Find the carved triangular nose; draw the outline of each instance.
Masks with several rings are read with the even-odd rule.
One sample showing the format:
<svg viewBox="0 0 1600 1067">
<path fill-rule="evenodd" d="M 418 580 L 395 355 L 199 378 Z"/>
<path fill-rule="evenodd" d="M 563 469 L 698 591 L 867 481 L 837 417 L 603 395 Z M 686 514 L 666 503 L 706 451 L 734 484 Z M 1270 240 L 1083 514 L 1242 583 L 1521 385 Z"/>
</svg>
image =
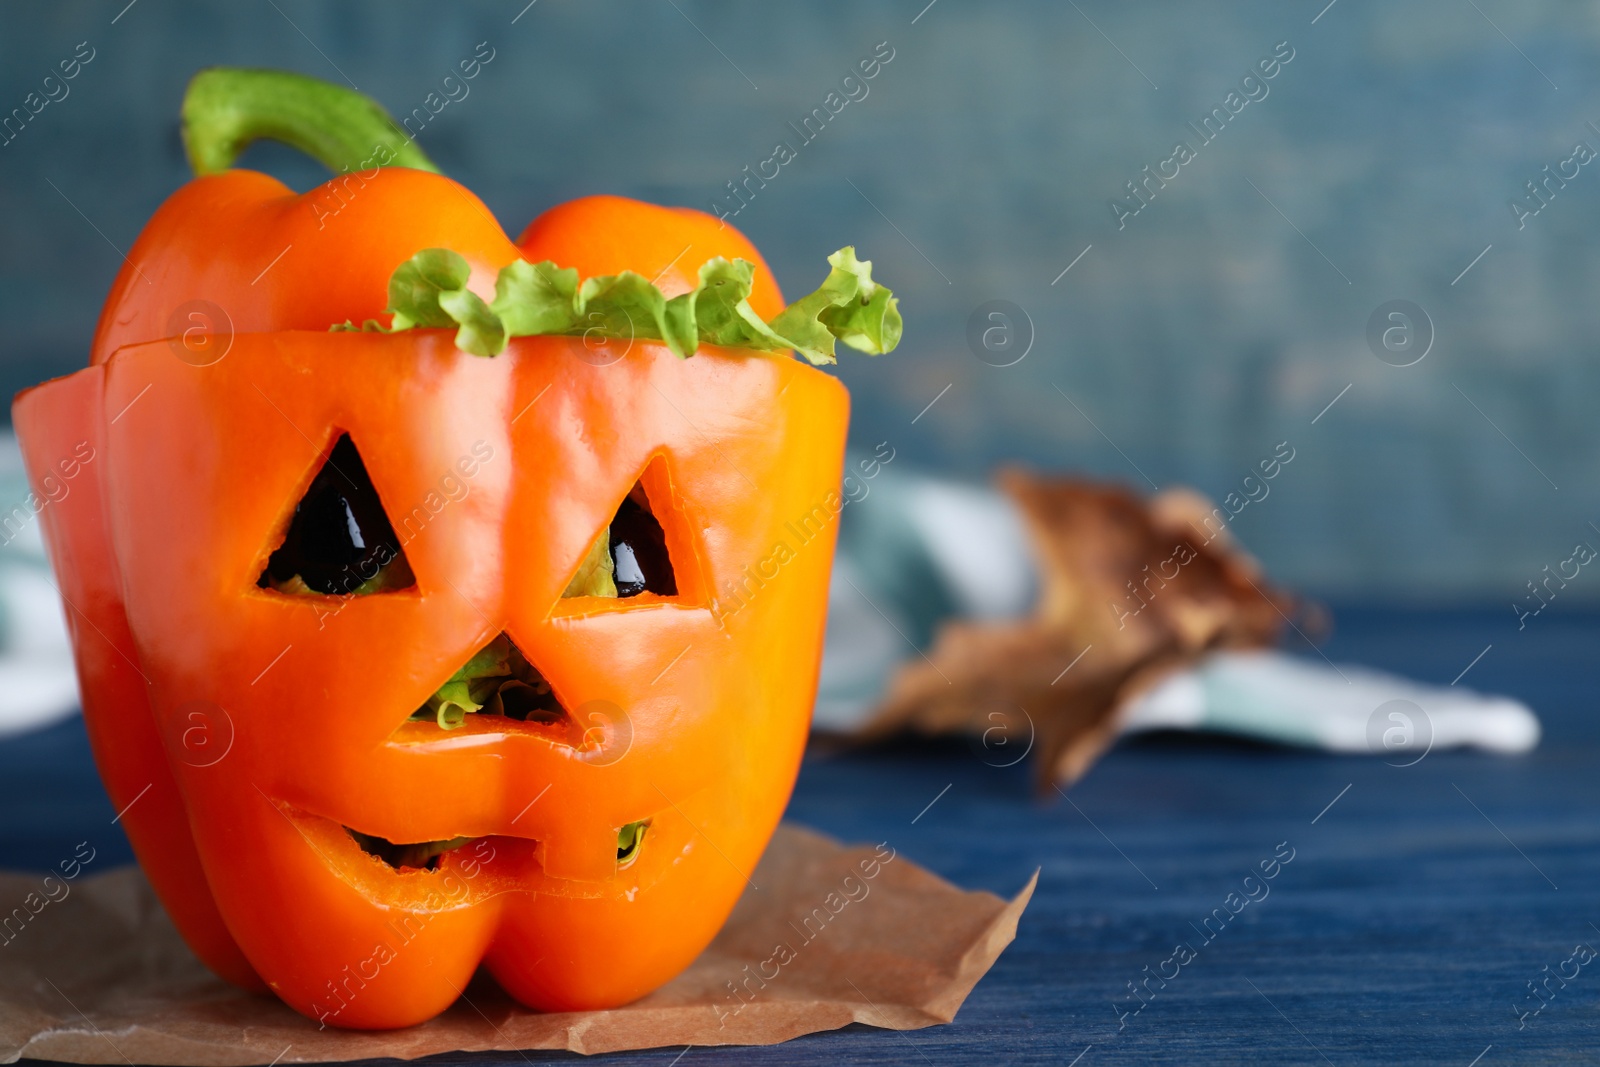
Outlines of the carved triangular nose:
<svg viewBox="0 0 1600 1067">
<path fill-rule="evenodd" d="M 409 718 L 414 721 L 431 721 L 447 731 L 465 725 L 468 716 L 495 717 L 540 725 L 570 725 L 571 717 L 549 683 L 507 633 L 502 632 L 489 642 L 438 687 Z"/>
</svg>

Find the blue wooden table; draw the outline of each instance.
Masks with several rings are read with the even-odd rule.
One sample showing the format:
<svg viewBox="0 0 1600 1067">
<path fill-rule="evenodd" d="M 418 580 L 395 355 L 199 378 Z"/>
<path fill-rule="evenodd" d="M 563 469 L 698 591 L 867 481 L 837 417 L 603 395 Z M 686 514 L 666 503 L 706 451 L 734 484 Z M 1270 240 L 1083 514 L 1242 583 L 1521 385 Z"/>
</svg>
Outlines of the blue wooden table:
<svg viewBox="0 0 1600 1067">
<path fill-rule="evenodd" d="M 1343 609 L 1326 653 L 1446 684 L 1491 644 L 1462 682 L 1529 700 L 1547 730 L 1538 751 L 1521 759 L 1436 751 L 1414 766 L 1171 736 L 1121 745 L 1060 801 L 1036 803 L 1023 768 L 994 769 L 963 744 L 912 745 L 807 760 L 789 817 L 845 839 L 892 842 L 901 852 L 958 883 L 1011 895 L 1041 866 L 1039 888 L 1012 944 L 951 1026 L 901 1034 L 857 1027 L 766 1049 L 671 1049 L 607 1057 L 615 1063 L 1019 1063 L 1100 1065 L 1170 1063 L 1479 1064 L 1600 1062 L 1600 960 L 1584 968 L 1572 961 L 1576 945 L 1600 946 L 1600 716 L 1595 716 L 1600 617 L 1550 609 L 1519 633 L 1510 609 L 1440 612 Z M 0 745 L 0 866 L 45 868 L 89 837 L 106 857 L 129 858 L 90 766 L 81 725 L 73 723 Z M 1293 858 L 1265 885 L 1244 878 L 1292 848 Z M 1223 924 L 1231 893 L 1258 897 Z M 462 1056 L 462 1061 L 524 1063 L 518 1056 Z M 1194 949 L 1186 963 L 1172 960 L 1179 941 Z"/>
</svg>

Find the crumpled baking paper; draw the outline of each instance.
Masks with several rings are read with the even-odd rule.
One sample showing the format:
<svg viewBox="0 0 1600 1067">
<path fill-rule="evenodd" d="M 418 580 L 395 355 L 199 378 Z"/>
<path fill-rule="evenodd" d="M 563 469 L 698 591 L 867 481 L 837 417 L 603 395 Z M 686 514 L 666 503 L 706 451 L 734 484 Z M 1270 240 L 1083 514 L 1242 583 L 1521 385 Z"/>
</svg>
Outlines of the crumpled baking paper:
<svg viewBox="0 0 1600 1067">
<path fill-rule="evenodd" d="M 624 1007 L 605 1011 L 541 1014 L 518 1006 L 482 975 L 453 1008 L 426 1024 L 400 1031 L 355 1032 L 324 1029 L 270 998 L 244 993 L 213 977 L 186 949 L 137 867 L 68 882 L 21 874 L 0 874 L 0 1064 L 24 1057 L 90 1064 L 192 1065 L 199 1067 L 341 1061 L 382 1057 L 409 1059 L 452 1051 L 565 1050 L 588 1054 L 673 1045 L 770 1044 L 856 1022 L 893 1029 L 914 1029 L 951 1021 L 968 994 L 1012 939 L 1038 875 L 1009 903 L 990 893 L 960 890 L 896 853 L 891 844 L 849 848 L 806 829 L 781 826 L 724 930 L 686 972 L 655 993 Z"/>
</svg>

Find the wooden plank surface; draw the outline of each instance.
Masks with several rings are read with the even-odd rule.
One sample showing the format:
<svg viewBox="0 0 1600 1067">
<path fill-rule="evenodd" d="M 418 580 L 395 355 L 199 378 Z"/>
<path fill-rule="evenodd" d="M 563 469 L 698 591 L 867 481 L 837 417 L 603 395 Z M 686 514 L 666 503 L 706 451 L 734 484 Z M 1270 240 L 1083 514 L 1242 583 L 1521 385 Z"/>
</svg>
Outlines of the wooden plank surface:
<svg viewBox="0 0 1600 1067">
<path fill-rule="evenodd" d="M 867 753 L 812 755 L 802 773 L 789 818 L 850 840 L 883 841 L 956 882 L 1012 895 L 1039 866 L 1039 889 L 1012 944 L 951 1026 L 900 1035 L 858 1027 L 769 1049 L 672 1049 L 608 1057 L 616 1063 L 1020 1063 L 1098 1065 L 1163 1063 L 1461 1064 L 1600 1062 L 1600 965 L 1593 964 L 1537 1002 L 1526 985 L 1563 968 L 1578 943 L 1599 946 L 1600 720 L 1593 714 L 1600 617 L 1552 610 L 1518 633 L 1510 610 L 1410 612 L 1345 609 L 1326 651 L 1333 659 L 1365 662 L 1447 685 L 1486 646 L 1493 646 L 1461 681 L 1531 701 L 1545 722 L 1545 739 L 1535 754 L 1519 759 L 1435 751 L 1414 767 L 1220 741 L 1166 738 L 1119 746 L 1062 800 L 1035 802 L 1023 768 L 993 769 L 963 744 L 903 745 Z M 47 867 L 90 838 L 106 866 L 129 856 L 90 768 L 81 726 L 74 723 L 0 744 L 0 854 L 6 867 Z M 1228 923 L 1204 923 L 1284 841 L 1294 856 Z M 1178 941 L 1195 950 L 1139 1012 L 1127 985 L 1165 969 Z"/>
</svg>

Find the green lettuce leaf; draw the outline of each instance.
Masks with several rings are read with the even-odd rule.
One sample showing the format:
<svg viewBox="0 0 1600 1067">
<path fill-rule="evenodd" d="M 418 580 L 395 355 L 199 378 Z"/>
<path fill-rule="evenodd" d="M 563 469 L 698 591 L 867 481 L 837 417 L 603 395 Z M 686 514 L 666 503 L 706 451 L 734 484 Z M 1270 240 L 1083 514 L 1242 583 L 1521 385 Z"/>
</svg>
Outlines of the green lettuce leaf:
<svg viewBox="0 0 1600 1067">
<path fill-rule="evenodd" d="M 456 325 L 456 321 L 440 303 L 440 294 L 464 292 L 470 276 L 470 266 L 461 255 L 446 249 L 425 249 L 395 269 L 388 286 L 389 310 L 394 314 L 390 329 L 401 330 L 414 326 L 435 327 L 448 327 Z"/>
<path fill-rule="evenodd" d="M 795 339 L 794 347 L 814 363 L 832 362 L 834 337 L 867 354 L 882 354 L 898 345 L 902 328 L 896 300 L 889 291 L 871 279 L 871 262 L 858 260 L 852 247 L 843 248 L 827 258 L 833 269 L 820 288 L 788 306 L 769 325 L 773 332 Z M 816 358 L 812 353 L 826 351 L 827 359 Z"/>
<path fill-rule="evenodd" d="M 637 859 L 647 829 L 649 825 L 649 819 L 625 825 L 618 830 L 617 858 L 619 870 L 629 866 Z"/>
<path fill-rule="evenodd" d="M 466 715 L 480 711 L 498 690 L 500 683 L 510 676 L 510 647 L 507 639 L 502 636 L 483 648 L 437 689 L 411 717 L 415 720 L 434 719 L 443 730 L 456 729 L 464 724 Z"/>
<path fill-rule="evenodd" d="M 439 292 L 437 299 L 438 307 L 447 313 L 454 322 L 459 324 L 456 343 L 464 352 L 497 354 L 506 348 L 508 336 L 502 321 L 479 296 L 465 289 Z"/>
<path fill-rule="evenodd" d="M 592 596 L 614 598 L 618 596 L 614 578 L 614 562 L 610 549 L 610 530 L 607 526 L 592 544 L 579 568 L 562 594 L 563 598 Z"/>
<path fill-rule="evenodd" d="M 578 285 L 578 272 L 573 269 L 559 270 L 547 261 L 536 264 L 518 259 L 501 270 L 497 278 L 495 300 L 491 308 L 501 319 L 508 333 L 517 336 L 566 333 L 577 322 L 575 304 Z"/>
<path fill-rule="evenodd" d="M 835 341 L 871 355 L 892 351 L 901 339 L 902 323 L 894 294 L 871 278 L 871 262 L 857 259 L 851 246 L 829 256 L 830 273 L 819 288 L 791 305 L 768 323 L 747 303 L 755 275 L 752 263 L 716 257 L 701 266 L 694 290 L 669 299 L 649 280 L 631 271 L 579 280 L 576 270 L 518 260 L 499 271 L 494 302 L 488 304 L 467 288 L 471 268 L 463 257 L 448 249 L 424 249 L 396 269 L 389 283 L 389 326 L 368 319 L 359 330 L 393 332 L 418 327 L 457 327 L 455 343 L 463 351 L 486 357 L 502 353 L 511 337 L 545 335 L 662 342 L 679 358 L 689 358 L 701 344 L 772 352 L 792 349 L 817 366 L 836 362 Z M 332 329 L 358 330 L 349 321 Z"/>
<path fill-rule="evenodd" d="M 419 709 L 419 714 L 431 713 L 440 727 L 447 730 L 458 728 L 464 724 L 466 716 L 481 709 L 482 704 L 472 699 L 468 682 L 464 680 L 452 680 L 442 685 L 428 700 L 423 709 Z"/>
</svg>

